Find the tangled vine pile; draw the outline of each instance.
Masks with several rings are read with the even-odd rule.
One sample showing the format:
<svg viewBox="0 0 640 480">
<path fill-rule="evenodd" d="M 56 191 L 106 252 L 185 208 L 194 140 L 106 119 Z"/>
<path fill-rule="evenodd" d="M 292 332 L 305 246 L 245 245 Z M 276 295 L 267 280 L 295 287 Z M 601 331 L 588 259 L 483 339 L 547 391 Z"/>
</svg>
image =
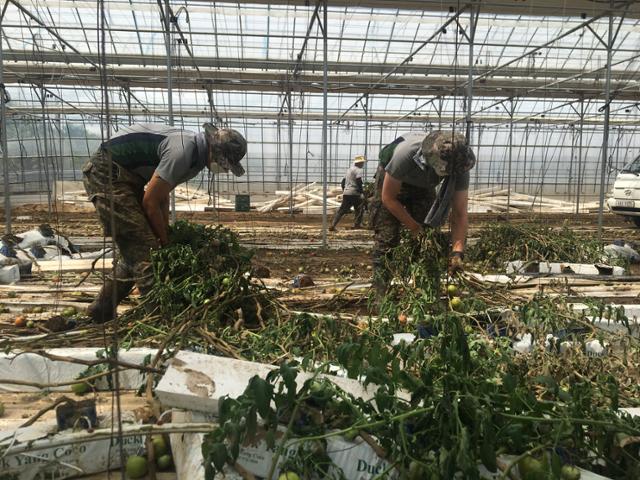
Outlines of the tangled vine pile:
<svg viewBox="0 0 640 480">
<path fill-rule="evenodd" d="M 169 351 L 182 349 L 267 363 L 273 363 L 304 356 L 323 363 L 335 357 L 340 341 L 356 338 L 361 334 L 362 326 L 353 321 L 344 321 L 330 317 L 290 313 L 262 283 L 251 275 L 253 252 L 240 245 L 236 233 L 220 227 L 212 228 L 186 222 L 178 222 L 171 228 L 171 245 L 155 252 L 153 258 L 155 281 L 153 289 L 147 298 L 121 316 L 122 346 L 162 346 Z M 387 324 L 372 324 L 367 329 L 370 335 L 390 334 L 391 327 Z M 155 312 L 150 316 L 144 302 L 154 302 Z"/>
<path fill-rule="evenodd" d="M 466 333 L 463 318 L 456 314 L 450 314 L 437 321 L 438 335 L 411 344 L 392 347 L 370 340 L 345 342 L 339 347 L 337 363 L 347 370 L 349 376 L 375 385 L 374 398 L 370 401 L 348 395 L 330 382 L 318 379 L 296 382 L 299 366 L 285 363 L 265 380 L 254 376 L 242 397 L 224 400 L 220 410 L 220 426 L 206 437 L 203 453 L 209 467 L 208 478 L 228 464 L 233 465 L 242 445 L 260 435 L 279 456 L 286 450 L 287 454 L 281 469 L 296 472 L 300 478 L 345 478 L 327 456 L 326 442 L 332 435 L 352 439 L 360 434 L 391 466 L 380 478 L 391 478 L 392 470 L 400 472 L 400 479 L 452 479 L 458 471 L 465 479 L 480 479 L 478 466 L 481 462 L 490 471 L 497 471 L 500 454 L 511 454 L 517 457 L 502 467 L 505 472 L 517 465 L 522 478 L 565 478 L 561 472 L 571 471 L 575 465 L 618 479 L 638 478 L 640 467 L 638 453 L 639 419 L 617 412 L 621 401 L 616 378 L 598 373 L 598 382 L 580 381 L 579 377 L 558 381 L 552 371 L 533 376 L 523 372 L 521 360 L 513 354 L 507 337 L 494 340 Z M 527 467 L 538 474 L 547 471 L 543 476 L 522 476 Z"/>
<path fill-rule="evenodd" d="M 565 225 L 559 229 L 539 223 L 514 224 L 506 222 L 502 222 L 488 225 L 480 231 L 478 241 L 468 248 L 467 256 L 468 260 L 486 268 L 504 268 L 505 263 L 513 260 L 583 263 L 597 263 L 606 260 L 611 261 L 604 252 L 603 244 L 595 238 L 585 236 L 578 233 Z"/>
<path fill-rule="evenodd" d="M 177 222 L 170 230 L 170 245 L 154 252 L 152 257 L 155 281 L 151 291 L 139 305 L 127 311 L 120 319 L 127 327 L 123 342 L 124 346 L 157 345 L 163 344 L 171 348 L 185 348 L 208 353 L 229 354 L 224 341 L 219 338 L 218 332 L 228 327 L 238 329 L 245 327 L 254 327 L 273 321 L 278 315 L 275 300 L 263 284 L 252 277 L 251 270 L 252 252 L 239 244 L 236 234 L 222 227 L 211 227 L 185 222 Z"/>
<path fill-rule="evenodd" d="M 381 306 L 389 322 L 369 322 L 374 331 L 362 330 L 361 334 L 334 338 L 337 345 L 332 363 L 376 390 L 371 400 L 355 398 L 321 377 L 297 382 L 299 371 L 328 372 L 327 366 L 312 370 L 317 363 L 312 352 L 299 363 L 286 361 L 265 380 L 254 376 L 241 397 L 223 399 L 218 427 L 206 436 L 203 447 L 208 479 L 227 465 L 234 465 L 242 445 L 263 437 L 275 453 L 271 471 L 292 471 L 301 478 L 344 479 L 344 475 L 327 454 L 327 439 L 338 436 L 349 440 L 359 436 L 376 450 L 390 465 L 378 478 L 429 479 L 481 479 L 479 464 L 507 479 L 516 468 L 523 480 L 580 478 L 576 466 L 617 479 L 629 480 L 640 476 L 640 418 L 621 413 L 619 407 L 640 406 L 640 387 L 637 382 L 640 347 L 637 338 L 623 332 L 609 333 L 594 327 L 594 318 L 609 318 L 613 324 L 631 328 L 622 311 L 609 312 L 602 303 L 590 302 L 588 310 L 578 311 L 565 302 L 543 295 L 497 309 L 487 305 L 463 276 L 453 280 L 446 275 L 447 243 L 438 232 L 430 232 L 417 240 L 406 238 L 389 260 L 395 279 Z M 392 332 L 417 332 L 417 341 L 392 346 Z M 514 353 L 514 342 L 528 334 L 533 341 L 529 354 Z M 596 339 L 609 350 L 605 356 L 590 356 L 585 344 Z M 452 295 L 467 295 L 461 305 L 452 303 Z"/>
</svg>

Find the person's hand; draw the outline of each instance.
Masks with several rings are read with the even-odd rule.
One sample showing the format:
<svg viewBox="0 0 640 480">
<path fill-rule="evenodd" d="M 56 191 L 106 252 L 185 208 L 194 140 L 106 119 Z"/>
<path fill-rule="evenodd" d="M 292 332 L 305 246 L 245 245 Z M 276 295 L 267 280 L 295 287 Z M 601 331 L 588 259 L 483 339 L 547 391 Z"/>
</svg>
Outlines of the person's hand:
<svg viewBox="0 0 640 480">
<path fill-rule="evenodd" d="M 449 260 L 449 266 L 448 270 L 450 276 L 454 276 L 456 274 L 462 273 L 464 270 L 463 256 L 462 252 L 453 252 Z"/>
<path fill-rule="evenodd" d="M 417 222 L 409 228 L 411 234 L 414 238 L 418 238 L 420 235 L 424 230 L 422 226 L 418 223 Z"/>
</svg>

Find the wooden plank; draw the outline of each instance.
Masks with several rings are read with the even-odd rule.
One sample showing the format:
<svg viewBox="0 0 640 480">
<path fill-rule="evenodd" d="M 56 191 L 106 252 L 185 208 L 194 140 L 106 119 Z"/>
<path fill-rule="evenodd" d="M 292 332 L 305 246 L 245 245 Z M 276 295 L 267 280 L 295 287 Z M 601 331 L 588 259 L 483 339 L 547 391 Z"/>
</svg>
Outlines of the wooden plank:
<svg viewBox="0 0 640 480">
<path fill-rule="evenodd" d="M 73 271 L 82 272 L 91 270 L 94 260 L 95 259 L 81 259 L 77 260 L 67 260 L 59 261 L 55 260 L 43 261 L 39 261 L 34 267 L 34 272 L 75 272 Z M 112 259 L 102 259 L 96 262 L 95 267 L 96 270 L 108 270 L 112 268 Z"/>
<path fill-rule="evenodd" d="M 0 291 L 24 293 L 61 293 L 82 292 L 93 293 L 99 291 L 101 287 L 89 285 L 87 286 L 74 287 L 68 286 L 62 287 L 54 285 L 46 286 L 48 285 L 21 285 L 0 285 Z"/>
</svg>

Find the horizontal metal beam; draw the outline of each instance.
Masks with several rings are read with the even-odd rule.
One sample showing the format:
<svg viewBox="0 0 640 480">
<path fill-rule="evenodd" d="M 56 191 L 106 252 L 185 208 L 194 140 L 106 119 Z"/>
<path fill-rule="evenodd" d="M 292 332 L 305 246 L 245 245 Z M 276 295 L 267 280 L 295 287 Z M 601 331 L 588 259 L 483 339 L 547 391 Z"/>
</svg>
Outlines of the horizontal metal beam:
<svg viewBox="0 0 640 480">
<path fill-rule="evenodd" d="M 224 118 L 233 119 L 278 120 L 284 118 L 275 110 L 271 111 L 259 110 L 230 110 L 219 110 L 219 114 Z M 79 105 L 73 111 L 66 107 L 52 105 L 44 107 L 47 116 L 60 115 L 66 115 L 72 117 L 80 115 L 95 116 L 97 120 L 102 112 L 100 106 L 90 105 Z M 444 114 L 440 117 L 435 113 L 423 113 L 407 116 L 401 123 L 418 123 L 431 124 L 459 122 L 464 119 L 462 114 L 455 116 L 448 114 Z M 127 118 L 130 112 L 133 116 L 142 117 L 149 116 L 159 118 L 165 117 L 169 114 L 167 108 L 151 109 L 144 111 L 139 107 L 129 110 L 124 106 L 110 106 L 111 116 Z M 530 125 L 577 125 L 579 121 L 578 117 L 547 116 L 532 120 L 527 116 L 513 118 L 514 123 L 520 123 L 525 121 Z M 16 117 L 27 117 L 42 118 L 42 108 L 38 105 L 31 106 L 17 106 L 7 107 L 7 114 L 9 118 Z M 174 115 L 187 118 L 208 118 L 210 112 L 205 108 L 174 107 Z M 323 117 L 321 109 L 316 111 L 292 112 L 292 120 L 303 122 L 309 121 L 321 122 Z M 510 119 L 506 113 L 501 115 L 484 115 L 474 119 L 474 124 L 503 124 Z M 391 123 L 397 121 L 397 112 L 386 114 L 370 114 L 368 118 L 369 122 Z M 624 126 L 640 126 L 640 118 L 636 117 L 629 119 L 611 119 L 611 125 Z M 341 122 L 365 122 L 366 118 L 364 113 L 354 113 L 347 114 Z M 602 124 L 601 120 L 595 118 L 591 119 L 585 118 L 584 124 L 598 126 Z M 336 120 L 341 116 L 339 111 L 329 111 L 328 116 L 330 121 Z"/>
<path fill-rule="evenodd" d="M 282 92 L 290 88 L 296 92 L 321 93 L 322 74 L 303 74 L 293 80 L 284 73 L 275 73 L 259 71 L 233 70 L 218 71 L 212 70 L 175 69 L 172 73 L 173 89 L 192 90 L 212 89 L 230 91 Z M 439 76 L 396 75 L 389 78 L 387 82 L 375 85 L 379 76 L 363 74 L 329 74 L 329 90 L 333 93 L 352 93 L 359 94 L 365 92 L 388 95 L 393 94 L 416 96 L 443 95 L 464 95 L 464 86 L 461 81 L 465 73 L 460 69 L 460 76 Z M 551 81 L 538 78 L 516 78 L 492 77 L 482 79 L 474 85 L 474 94 L 480 97 L 505 97 L 518 96 L 530 98 L 598 98 L 602 95 L 603 83 L 596 79 L 566 81 L 561 84 L 548 86 Z M 97 87 L 101 85 L 100 73 L 91 67 L 43 64 L 36 66 L 30 63 L 16 63 L 4 66 L 5 84 L 28 84 L 53 86 L 60 85 L 83 87 Z M 129 68 L 109 68 L 108 82 L 110 86 L 134 88 L 166 89 L 166 69 L 153 67 Z M 612 83 L 612 91 L 616 92 L 615 99 L 636 101 L 640 92 L 640 82 L 617 81 Z"/>
<path fill-rule="evenodd" d="M 217 70 L 232 69 L 286 72 L 292 68 L 295 62 L 283 60 L 235 58 L 195 57 L 198 67 L 202 69 L 208 68 Z M 74 64 L 73 68 L 82 68 L 85 58 L 95 62 L 99 61 L 97 55 L 89 54 L 78 55 L 73 53 L 55 51 L 49 52 L 39 52 L 19 50 L 10 50 L 4 52 L 4 61 L 18 63 L 25 62 L 36 68 L 45 63 Z M 501 76 L 514 77 L 557 79 L 579 75 L 583 78 L 600 79 L 604 76 L 602 72 L 586 72 L 582 69 L 560 68 L 534 68 L 510 66 L 501 70 Z M 343 73 L 368 73 L 377 74 L 386 73 L 396 66 L 396 64 L 364 62 L 330 62 L 327 67 L 330 72 Z M 148 67 L 166 65 L 166 55 L 114 54 L 108 57 L 108 66 L 129 66 Z M 403 75 L 453 75 L 461 72 L 462 68 L 455 69 L 452 65 L 422 64 L 408 63 L 397 67 L 396 73 Z M 625 69 L 612 69 L 612 77 L 619 80 L 639 79 L 638 71 Z M 321 72 L 323 67 L 322 62 L 306 60 L 299 64 L 298 70 L 302 72 Z M 482 75 L 492 70 L 492 65 L 473 65 L 473 75 Z M 187 68 L 191 68 L 191 62 L 188 62 Z M 464 71 L 466 76 L 467 69 L 465 66 Z"/>
<path fill-rule="evenodd" d="M 535 16 L 561 16 L 580 16 L 583 12 L 590 16 L 595 12 L 601 12 L 609 9 L 609 2 L 600 2 L 592 0 L 565 0 L 561 2 L 554 0 L 468 0 L 463 3 L 480 6 L 482 13 Z M 328 0 L 328 6 L 333 7 L 355 7 L 380 9 L 428 11 L 447 11 L 451 8 L 456 8 L 458 4 L 454 1 L 446 2 L 439 0 L 359 0 L 355 2 L 351 0 Z M 308 6 L 310 0 L 236 0 L 240 3 Z M 614 13 L 623 13 L 626 2 L 631 4 L 627 16 L 629 18 L 640 18 L 640 3 L 631 1 L 614 1 Z M 206 0 L 213 3 L 217 0 Z"/>
</svg>

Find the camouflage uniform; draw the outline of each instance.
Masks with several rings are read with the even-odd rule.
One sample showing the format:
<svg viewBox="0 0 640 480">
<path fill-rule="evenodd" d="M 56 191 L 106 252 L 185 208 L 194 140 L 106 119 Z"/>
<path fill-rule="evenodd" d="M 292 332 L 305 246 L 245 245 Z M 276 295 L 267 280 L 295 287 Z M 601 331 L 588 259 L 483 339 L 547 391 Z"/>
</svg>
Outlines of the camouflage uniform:
<svg viewBox="0 0 640 480">
<path fill-rule="evenodd" d="M 379 165 L 375 177 L 375 190 L 369 206 L 370 212 L 370 225 L 374 231 L 373 265 L 374 269 L 374 287 L 379 296 L 385 292 L 387 285 L 390 280 L 388 271 L 385 266 L 390 251 L 399 244 L 402 224 L 382 203 L 382 188 L 386 172 L 383 165 Z M 417 223 L 423 222 L 435 198 L 435 188 L 429 188 L 425 189 L 403 183 L 398 199 Z"/>
<path fill-rule="evenodd" d="M 143 295 L 151 289 L 153 282 L 153 273 L 151 261 L 151 250 L 158 247 L 158 241 L 150 226 L 142 207 L 142 199 L 144 194 L 145 180 L 113 162 L 110 169 L 108 157 L 104 151 L 98 150 L 83 167 L 83 180 L 86 192 L 94 205 L 104 229 L 105 234 L 113 237 L 118 249 L 116 267 L 113 280 L 108 280 L 97 298 L 95 308 L 107 309 L 111 307 L 114 287 L 119 301 L 126 297 L 135 283 Z M 104 318 L 110 317 L 111 312 L 104 311 Z M 113 219 L 111 205 L 113 199 Z M 111 186 L 109 179 L 111 175 Z"/>
<path fill-rule="evenodd" d="M 469 183 L 469 171 L 475 163 L 475 157 L 467 145 L 464 136 L 458 133 L 437 130 L 427 134 L 417 132 L 408 134 L 407 138 L 399 137 L 380 151 L 380 164 L 376 173 L 375 191 L 370 211 L 375 243 L 373 252 L 374 286 L 379 300 L 383 297 L 390 279 L 388 270 L 385 265 L 389 251 L 400 243 L 401 222 L 382 204 L 382 187 L 387 169 L 393 164 L 397 170 L 399 164 L 393 162 L 397 160 L 401 165 L 411 166 L 414 170 L 399 170 L 402 174 L 399 178 L 402 182 L 398 199 L 417 223 L 423 223 L 436 199 L 436 187 L 445 176 L 451 176 L 451 189 L 445 189 L 453 194 L 453 190 L 467 190 Z M 444 215 L 448 210 L 448 203 L 439 203 L 443 208 L 438 210 L 438 215 Z M 433 221 L 437 224 L 443 219 L 439 218 Z M 420 169 L 414 163 L 424 165 Z"/>
</svg>

